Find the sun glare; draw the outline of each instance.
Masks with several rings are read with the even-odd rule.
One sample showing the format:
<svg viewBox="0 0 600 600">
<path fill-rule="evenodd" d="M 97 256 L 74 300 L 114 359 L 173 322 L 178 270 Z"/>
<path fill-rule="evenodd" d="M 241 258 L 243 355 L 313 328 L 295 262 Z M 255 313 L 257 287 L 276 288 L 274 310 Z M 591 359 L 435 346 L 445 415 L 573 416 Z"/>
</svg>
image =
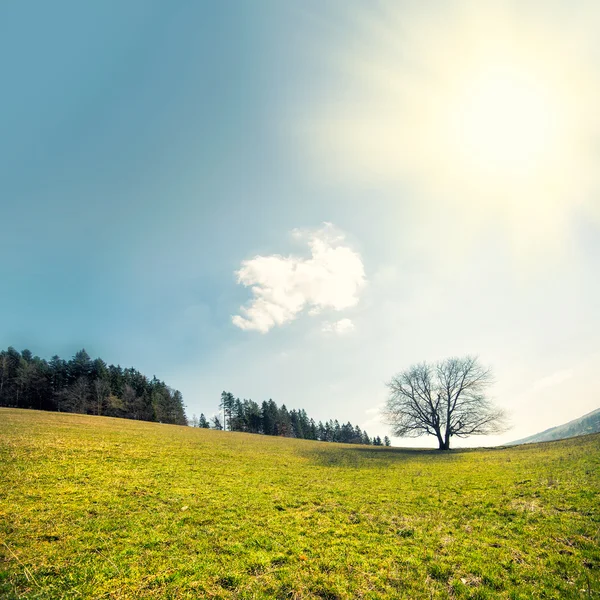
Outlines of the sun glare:
<svg viewBox="0 0 600 600">
<path fill-rule="evenodd" d="M 551 91 L 530 74 L 521 72 L 512 65 L 498 67 L 488 65 L 481 74 L 473 74 L 455 100 L 449 99 L 448 124 L 451 145 L 456 156 L 489 175 L 499 174 L 508 177 L 522 178 L 532 173 L 538 173 L 542 167 L 549 167 L 554 149 L 561 141 L 561 125 L 566 119 Z"/>
<path fill-rule="evenodd" d="M 508 5 L 487 5 L 465 1 L 435 15 L 416 6 L 409 15 L 390 3 L 384 18 L 362 15 L 356 17 L 365 52 L 336 53 L 340 73 L 353 96 L 347 94 L 336 103 L 319 107 L 320 113 L 303 130 L 320 164 L 345 180 L 394 181 L 406 183 L 433 203 L 452 203 L 476 229 L 483 218 L 506 224 L 517 245 L 527 247 L 534 238 L 553 244 L 561 238 L 574 207 L 593 210 L 592 190 L 598 185 L 593 148 L 600 137 L 600 124 L 597 103 L 600 99 L 600 73 L 593 59 L 594 23 L 600 23 L 600 10 L 589 4 L 588 13 L 567 23 L 549 7 L 541 15 L 510 9 Z"/>
</svg>

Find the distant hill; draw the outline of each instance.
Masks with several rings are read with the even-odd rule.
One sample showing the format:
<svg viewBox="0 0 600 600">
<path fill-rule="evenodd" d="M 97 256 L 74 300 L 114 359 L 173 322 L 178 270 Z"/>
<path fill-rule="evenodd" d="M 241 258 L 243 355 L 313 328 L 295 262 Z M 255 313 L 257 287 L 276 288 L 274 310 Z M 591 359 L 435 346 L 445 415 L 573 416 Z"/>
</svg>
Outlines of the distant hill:
<svg viewBox="0 0 600 600">
<path fill-rule="evenodd" d="M 600 408 L 581 417 L 562 425 L 551 428 L 537 434 L 512 442 L 506 445 L 512 445 L 533 443 L 557 440 L 588 434 L 600 432 Z"/>
</svg>

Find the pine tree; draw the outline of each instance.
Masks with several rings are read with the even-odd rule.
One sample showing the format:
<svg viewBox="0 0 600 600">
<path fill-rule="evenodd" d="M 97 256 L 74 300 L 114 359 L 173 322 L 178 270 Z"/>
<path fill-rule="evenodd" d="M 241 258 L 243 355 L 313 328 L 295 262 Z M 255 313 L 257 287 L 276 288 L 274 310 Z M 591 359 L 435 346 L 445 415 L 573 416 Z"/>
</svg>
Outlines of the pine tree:
<svg viewBox="0 0 600 600">
<path fill-rule="evenodd" d="M 221 395 L 221 401 L 219 407 L 223 412 L 223 429 L 227 430 L 228 426 L 231 431 L 231 424 L 235 401 L 233 394 L 229 392 L 223 391 Z"/>
<path fill-rule="evenodd" d="M 291 435 L 296 438 L 303 439 L 305 438 L 304 432 L 298 411 L 297 412 L 295 409 L 290 412 L 290 418 L 292 431 Z"/>
<path fill-rule="evenodd" d="M 243 404 L 238 397 L 233 404 L 231 417 L 230 430 L 233 431 L 247 431 L 245 408 L 245 400 Z"/>
<path fill-rule="evenodd" d="M 185 409 L 181 393 L 171 389 L 154 377 L 151 381 L 133 367 L 123 370 L 120 366 L 108 365 L 100 358 L 92 360 L 85 350 L 80 350 L 68 363 L 55 354 L 49 362 L 25 350 L 21 354 L 12 347 L 0 352 L 0 406 L 12 406 L 83 413 L 179 424 L 186 424 Z"/>
<path fill-rule="evenodd" d="M 67 366 L 68 370 L 69 381 L 72 385 L 77 380 L 82 377 L 88 380 L 91 378 L 93 366 L 92 361 L 88 353 L 84 349 L 80 349 L 73 357 Z"/>
<path fill-rule="evenodd" d="M 355 428 L 354 432 L 354 436 L 353 443 L 361 444 L 362 442 L 362 431 L 358 425 Z"/>
<path fill-rule="evenodd" d="M 279 410 L 275 402 L 271 399 L 267 402 L 263 402 L 262 407 L 262 424 L 263 432 L 267 435 L 278 435 L 278 418 Z"/>
<path fill-rule="evenodd" d="M 277 425 L 278 435 L 286 437 L 292 437 L 293 435 L 292 425 L 290 415 L 284 403 L 278 411 Z"/>
<path fill-rule="evenodd" d="M 261 433 L 263 427 L 261 410 L 257 403 L 251 400 L 245 400 L 244 405 L 245 421 L 247 429 L 246 430 L 252 433 Z"/>
</svg>

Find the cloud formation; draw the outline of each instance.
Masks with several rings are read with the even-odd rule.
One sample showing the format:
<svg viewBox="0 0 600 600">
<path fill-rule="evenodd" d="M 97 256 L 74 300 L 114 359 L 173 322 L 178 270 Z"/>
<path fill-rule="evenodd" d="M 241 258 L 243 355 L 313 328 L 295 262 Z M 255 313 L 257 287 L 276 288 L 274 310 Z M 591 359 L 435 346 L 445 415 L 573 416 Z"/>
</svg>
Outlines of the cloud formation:
<svg viewBox="0 0 600 600">
<path fill-rule="evenodd" d="M 315 315 L 326 309 L 340 311 L 358 304 L 360 292 L 366 282 L 363 263 L 359 254 L 347 245 L 344 234 L 338 230 L 330 223 L 325 223 L 321 229 L 306 232 L 298 230 L 292 231 L 294 239 L 305 241 L 310 249 L 310 257 L 272 255 L 255 257 L 242 262 L 241 267 L 236 273 L 238 283 L 252 289 L 253 298 L 249 304 L 240 309 L 241 314 L 232 317 L 233 324 L 244 330 L 253 330 L 265 333 L 275 326 L 287 323 L 295 319 L 306 308 L 310 315 Z M 349 319 L 343 319 L 336 324 L 346 330 L 354 326 Z"/>
</svg>

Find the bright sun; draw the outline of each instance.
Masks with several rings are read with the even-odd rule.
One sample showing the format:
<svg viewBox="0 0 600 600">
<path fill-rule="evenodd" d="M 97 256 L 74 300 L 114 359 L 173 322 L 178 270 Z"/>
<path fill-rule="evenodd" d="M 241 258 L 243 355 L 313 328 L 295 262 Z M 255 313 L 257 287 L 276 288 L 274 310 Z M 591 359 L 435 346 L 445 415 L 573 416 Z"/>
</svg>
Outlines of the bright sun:
<svg viewBox="0 0 600 600">
<path fill-rule="evenodd" d="M 473 46 L 470 52 L 459 46 L 457 53 L 436 64 L 435 56 L 428 57 L 431 75 L 416 93 L 431 100 L 411 105 L 411 118 L 420 156 L 412 167 L 449 175 L 454 186 L 463 181 L 465 198 L 477 196 L 479 200 L 506 213 L 514 220 L 530 217 L 544 207 L 544 217 L 556 219 L 555 209 L 563 207 L 568 200 L 562 193 L 574 183 L 568 179 L 576 175 L 581 154 L 581 141 L 590 109 L 585 107 L 585 85 L 575 67 L 562 56 L 552 57 L 545 52 L 535 51 L 530 46 L 507 42 L 503 33 L 498 39 L 470 39 Z M 538 37 L 534 40 L 543 47 L 550 47 L 552 41 Z"/>
<path fill-rule="evenodd" d="M 472 163 L 489 175 L 500 173 L 506 176 L 521 178 L 548 165 L 552 158 L 552 150 L 561 140 L 561 129 L 565 116 L 552 93 L 532 75 L 522 72 L 510 65 L 487 66 L 481 73 L 472 75 L 449 109 L 448 122 L 450 141 L 463 160 Z"/>
<path fill-rule="evenodd" d="M 362 51 L 337 54 L 339 71 L 345 79 L 340 103 L 321 105 L 315 119 L 302 127 L 319 161 L 345 181 L 363 179 L 370 181 L 402 180 L 431 202 L 459 208 L 475 229 L 483 218 L 507 224 L 516 243 L 525 247 L 535 238 L 552 243 L 560 238 L 575 205 L 591 207 L 592 190 L 598 183 L 594 145 L 600 137 L 600 73 L 593 57 L 596 24 L 600 25 L 600 10 L 590 4 L 588 12 L 567 22 L 544 3 L 532 12 L 513 10 L 508 6 L 458 0 L 434 15 L 416 5 L 412 14 L 392 3 L 385 4 L 384 15 L 362 14 L 356 20 L 362 30 L 354 36 L 363 42 L 350 45 Z"/>
</svg>

